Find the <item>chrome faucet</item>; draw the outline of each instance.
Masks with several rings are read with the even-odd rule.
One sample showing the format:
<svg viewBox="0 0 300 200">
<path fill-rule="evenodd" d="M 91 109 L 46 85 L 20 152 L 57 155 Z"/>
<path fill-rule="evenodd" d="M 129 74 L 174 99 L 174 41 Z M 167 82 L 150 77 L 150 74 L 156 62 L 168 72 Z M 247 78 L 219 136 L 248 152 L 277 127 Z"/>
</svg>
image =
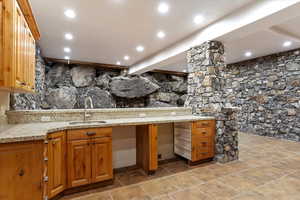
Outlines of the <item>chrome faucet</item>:
<svg viewBox="0 0 300 200">
<path fill-rule="evenodd" d="M 88 114 L 87 112 L 88 104 L 89 102 L 90 108 L 91 109 L 93 109 L 93 102 L 91 97 L 89 96 L 87 97 L 85 97 L 84 102 L 84 120 L 85 122 L 87 118 L 92 116 L 90 115 L 92 114 Z"/>
</svg>

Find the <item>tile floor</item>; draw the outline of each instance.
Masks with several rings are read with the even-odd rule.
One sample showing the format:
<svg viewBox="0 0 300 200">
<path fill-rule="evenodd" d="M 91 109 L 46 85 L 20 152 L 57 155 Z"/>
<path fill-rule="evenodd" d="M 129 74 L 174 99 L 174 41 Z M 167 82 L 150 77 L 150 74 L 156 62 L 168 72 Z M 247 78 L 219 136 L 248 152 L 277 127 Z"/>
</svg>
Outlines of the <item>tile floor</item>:
<svg viewBox="0 0 300 200">
<path fill-rule="evenodd" d="M 114 185 L 102 188 L 91 190 L 90 191 L 65 197 L 62 199 L 75 200 L 203 200 L 216 200 L 220 199 L 225 200 L 300 200 L 300 143 L 252 135 L 240 134 L 240 160 L 226 164 L 210 163 L 194 167 L 189 167 L 184 161 L 177 161 L 161 165 L 155 176 L 147 176 L 140 170 L 127 170 L 115 175 Z"/>
</svg>

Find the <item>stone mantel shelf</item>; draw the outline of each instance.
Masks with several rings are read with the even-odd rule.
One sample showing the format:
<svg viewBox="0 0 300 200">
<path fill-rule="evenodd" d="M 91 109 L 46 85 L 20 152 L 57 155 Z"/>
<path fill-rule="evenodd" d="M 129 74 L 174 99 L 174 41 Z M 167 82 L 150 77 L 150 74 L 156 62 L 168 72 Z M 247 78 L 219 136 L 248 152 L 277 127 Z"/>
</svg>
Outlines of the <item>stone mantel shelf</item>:
<svg viewBox="0 0 300 200">
<path fill-rule="evenodd" d="M 109 119 L 104 121 L 107 123 L 97 124 L 84 124 L 70 125 L 69 122 L 60 122 L 38 123 L 16 124 L 11 124 L 1 127 L 0 128 L 0 143 L 5 143 L 20 142 L 38 140 L 42 140 L 46 139 L 47 134 L 58 131 L 73 129 L 88 128 L 105 127 L 126 126 L 133 125 L 156 124 L 165 123 L 197 121 L 200 120 L 212 120 L 216 118 L 208 116 L 206 117 L 193 115 L 189 115 L 181 116 L 174 116 L 152 117 L 126 118 L 114 119 Z"/>
</svg>

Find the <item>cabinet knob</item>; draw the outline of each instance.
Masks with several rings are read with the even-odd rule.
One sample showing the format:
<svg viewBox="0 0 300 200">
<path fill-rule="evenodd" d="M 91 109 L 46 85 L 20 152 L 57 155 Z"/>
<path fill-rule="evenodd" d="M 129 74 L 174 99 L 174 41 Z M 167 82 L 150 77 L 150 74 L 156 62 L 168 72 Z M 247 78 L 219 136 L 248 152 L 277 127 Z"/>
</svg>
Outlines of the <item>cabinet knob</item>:
<svg viewBox="0 0 300 200">
<path fill-rule="evenodd" d="M 21 169 L 18 174 L 21 178 L 25 173 L 24 169 Z"/>
<path fill-rule="evenodd" d="M 204 135 L 208 133 L 205 131 L 203 131 L 202 134 L 204 134 Z"/>
<path fill-rule="evenodd" d="M 26 86 L 26 83 L 24 82 L 19 83 L 23 86 Z"/>
</svg>

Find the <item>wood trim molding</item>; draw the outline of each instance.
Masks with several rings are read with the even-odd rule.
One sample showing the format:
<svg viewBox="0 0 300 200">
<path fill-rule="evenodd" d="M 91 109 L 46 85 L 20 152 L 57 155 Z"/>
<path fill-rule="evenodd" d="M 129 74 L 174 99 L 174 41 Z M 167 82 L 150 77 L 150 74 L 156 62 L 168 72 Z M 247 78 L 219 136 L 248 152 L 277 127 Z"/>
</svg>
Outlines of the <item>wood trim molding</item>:
<svg viewBox="0 0 300 200">
<path fill-rule="evenodd" d="M 156 69 L 149 72 L 160 73 L 161 73 L 173 75 L 182 76 L 186 76 L 189 74 L 186 72 L 178 72 L 174 71 L 162 70 Z"/>
<path fill-rule="evenodd" d="M 36 22 L 35 18 L 33 14 L 29 0 L 17 0 L 18 3 L 26 20 L 34 38 L 36 41 L 40 39 L 40 34 L 37 23 Z"/>
<path fill-rule="evenodd" d="M 74 64 L 81 65 L 92 66 L 101 68 L 110 69 L 125 70 L 130 68 L 127 66 L 116 65 L 110 64 L 99 63 L 87 62 L 75 60 L 71 60 L 59 59 L 47 57 L 44 58 L 46 62 L 52 62 L 68 64 Z M 187 76 L 188 74 L 189 73 L 181 72 L 172 71 L 162 70 L 154 70 L 148 72 L 158 73 L 162 73 L 172 75 L 183 76 Z"/>
<path fill-rule="evenodd" d="M 126 66 L 117 65 L 101 63 L 85 62 L 86 61 L 71 60 L 59 59 L 46 57 L 44 58 L 46 62 L 54 62 L 68 64 L 74 64 L 81 65 L 92 66 L 102 68 L 110 69 L 125 70 L 129 68 Z"/>
</svg>

